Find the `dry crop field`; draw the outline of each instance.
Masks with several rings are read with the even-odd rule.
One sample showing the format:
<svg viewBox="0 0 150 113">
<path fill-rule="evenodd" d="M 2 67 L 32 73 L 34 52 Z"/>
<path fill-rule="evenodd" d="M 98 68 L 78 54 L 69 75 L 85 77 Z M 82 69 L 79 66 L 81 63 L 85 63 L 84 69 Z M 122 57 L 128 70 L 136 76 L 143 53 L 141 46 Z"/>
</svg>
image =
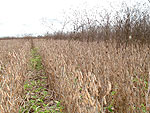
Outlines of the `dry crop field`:
<svg viewBox="0 0 150 113">
<path fill-rule="evenodd" d="M 68 113 L 105 113 L 111 112 L 118 113 L 146 113 L 146 102 L 150 101 L 150 97 L 146 98 L 148 90 L 148 81 L 150 54 L 150 48 L 148 44 L 142 44 L 138 43 L 132 44 L 123 44 L 119 47 L 115 41 L 107 41 L 109 42 L 102 41 L 98 43 L 96 42 L 85 42 L 75 41 L 53 40 L 35 39 L 34 42 L 35 46 L 39 48 L 39 51 L 43 59 L 43 62 L 45 69 L 49 76 L 49 81 L 51 88 L 53 88 L 64 105 Z"/>
<path fill-rule="evenodd" d="M 23 89 L 24 77 L 27 69 L 27 65 L 29 58 L 30 44 L 28 41 L 22 40 L 16 40 L 10 39 L 12 40 L 0 40 L 0 112 L 3 113 L 16 113 L 19 111 L 20 103 L 22 100 Z"/>
<path fill-rule="evenodd" d="M 150 96 L 148 96 L 148 82 L 149 70 L 150 52 L 150 46 L 147 44 L 134 43 L 130 44 L 123 44 L 119 46 L 115 41 L 102 41 L 98 43 L 96 42 L 85 42 L 70 40 L 71 41 L 65 40 L 41 39 L 33 39 L 33 42 L 28 40 L 23 39 L 19 40 L 15 39 L 16 40 L 0 40 L 0 112 L 5 113 L 18 113 L 21 104 L 24 91 L 24 83 L 28 69 L 28 66 L 31 46 L 38 48 L 38 52 L 41 56 L 43 67 L 45 71 L 48 78 L 47 81 L 49 86 L 47 91 L 51 91 L 55 92 L 55 96 L 65 108 L 60 112 L 73 113 L 130 113 L 145 113 L 150 109 L 145 107 L 150 103 Z"/>
</svg>

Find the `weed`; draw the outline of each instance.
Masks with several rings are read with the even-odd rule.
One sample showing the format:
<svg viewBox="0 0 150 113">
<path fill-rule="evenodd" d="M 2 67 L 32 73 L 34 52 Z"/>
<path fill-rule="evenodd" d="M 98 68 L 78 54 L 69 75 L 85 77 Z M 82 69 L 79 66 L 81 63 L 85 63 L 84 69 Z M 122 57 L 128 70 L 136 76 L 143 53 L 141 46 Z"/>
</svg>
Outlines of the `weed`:
<svg viewBox="0 0 150 113">
<path fill-rule="evenodd" d="M 29 112 L 40 113 L 62 113 L 62 111 L 63 107 L 61 106 L 59 101 L 55 101 L 55 105 L 51 106 L 45 101 L 50 94 L 49 93 L 47 90 L 46 85 L 47 77 L 45 76 L 45 72 L 42 70 L 43 68 L 41 61 L 41 56 L 39 56 L 37 52 L 38 49 L 36 48 L 31 50 L 32 56 L 31 60 L 30 60 L 32 67 L 32 69 L 36 71 L 37 72 L 33 74 L 29 80 L 25 82 L 24 87 L 24 89 L 26 93 L 25 100 L 26 100 L 24 105 L 20 108 L 20 113 L 24 112 L 25 113 Z M 35 78 L 37 79 L 34 79 Z"/>
<path fill-rule="evenodd" d="M 146 106 L 143 104 L 141 104 L 141 108 L 143 112 L 144 113 L 148 112 L 146 110 Z"/>
<path fill-rule="evenodd" d="M 42 60 L 40 55 L 37 53 L 37 48 L 35 48 L 31 50 L 32 56 L 32 58 L 30 60 L 32 68 L 38 70 L 38 71 L 42 69 L 43 68 L 42 64 Z"/>
</svg>

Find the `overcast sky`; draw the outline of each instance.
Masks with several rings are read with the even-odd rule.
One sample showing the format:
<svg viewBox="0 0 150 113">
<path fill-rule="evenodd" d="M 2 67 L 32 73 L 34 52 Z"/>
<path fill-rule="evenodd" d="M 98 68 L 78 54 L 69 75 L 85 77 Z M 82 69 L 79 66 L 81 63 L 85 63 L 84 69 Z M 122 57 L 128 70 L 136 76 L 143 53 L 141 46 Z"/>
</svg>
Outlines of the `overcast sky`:
<svg viewBox="0 0 150 113">
<path fill-rule="evenodd" d="M 35 34 L 39 35 L 45 33 L 50 29 L 46 27 L 46 26 L 42 24 L 44 19 L 48 19 L 51 23 L 55 23 L 56 25 L 63 20 L 64 12 L 68 12 L 69 9 L 75 9 L 77 8 L 78 10 L 84 8 L 92 8 L 96 7 L 103 8 L 109 8 L 109 3 L 112 3 L 113 5 L 114 6 L 120 4 L 123 0 L 0 0 L 0 37 L 7 36 L 21 36 L 25 34 Z M 125 0 L 129 5 L 136 3 L 134 2 L 139 2 L 143 3 L 147 2 L 148 4 L 148 0 Z"/>
</svg>

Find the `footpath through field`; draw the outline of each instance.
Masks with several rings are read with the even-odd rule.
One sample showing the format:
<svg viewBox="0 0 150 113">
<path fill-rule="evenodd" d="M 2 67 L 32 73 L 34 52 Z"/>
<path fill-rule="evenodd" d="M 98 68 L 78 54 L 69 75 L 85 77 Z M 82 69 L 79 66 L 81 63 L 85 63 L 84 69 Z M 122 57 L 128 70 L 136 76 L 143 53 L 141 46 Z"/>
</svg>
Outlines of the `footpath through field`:
<svg viewBox="0 0 150 113">
<path fill-rule="evenodd" d="M 49 86 L 47 82 L 47 77 L 42 64 L 42 60 L 40 55 L 38 53 L 38 49 L 33 47 L 31 49 L 31 53 L 30 66 L 30 70 L 29 70 L 26 78 L 27 78 L 24 85 L 24 95 L 22 105 L 19 112 L 22 113 L 62 113 L 63 108 L 60 104 L 60 103 L 55 97 L 55 92 L 51 90 L 49 90 Z"/>
</svg>

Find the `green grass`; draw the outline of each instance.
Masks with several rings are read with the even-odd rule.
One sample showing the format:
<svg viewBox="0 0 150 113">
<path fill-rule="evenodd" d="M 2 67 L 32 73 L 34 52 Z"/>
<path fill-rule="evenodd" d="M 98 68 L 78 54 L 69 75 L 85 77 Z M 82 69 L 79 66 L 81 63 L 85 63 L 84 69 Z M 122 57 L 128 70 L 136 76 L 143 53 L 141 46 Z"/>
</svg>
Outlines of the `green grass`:
<svg viewBox="0 0 150 113">
<path fill-rule="evenodd" d="M 41 56 L 38 54 L 38 50 L 39 49 L 35 48 L 31 50 L 32 58 L 31 57 L 30 61 L 32 68 L 39 71 L 39 70 L 43 69 L 42 60 Z"/>
<path fill-rule="evenodd" d="M 31 57 L 30 62 L 32 69 L 33 70 L 37 72 L 35 75 L 33 75 L 31 79 L 26 81 L 24 85 L 25 96 L 24 97 L 24 102 L 21 108 L 20 109 L 19 113 L 51 113 L 62 113 L 63 109 L 64 109 L 60 101 L 57 101 L 53 100 L 53 104 L 51 105 L 46 101 L 48 101 L 47 98 L 51 97 L 51 95 L 48 91 L 46 87 L 46 83 L 47 77 L 45 76 L 45 72 L 43 70 L 42 60 L 40 55 L 38 54 L 38 50 L 39 49 L 35 48 L 31 50 L 32 59 Z M 34 79 L 37 78 L 39 79 Z"/>
</svg>

